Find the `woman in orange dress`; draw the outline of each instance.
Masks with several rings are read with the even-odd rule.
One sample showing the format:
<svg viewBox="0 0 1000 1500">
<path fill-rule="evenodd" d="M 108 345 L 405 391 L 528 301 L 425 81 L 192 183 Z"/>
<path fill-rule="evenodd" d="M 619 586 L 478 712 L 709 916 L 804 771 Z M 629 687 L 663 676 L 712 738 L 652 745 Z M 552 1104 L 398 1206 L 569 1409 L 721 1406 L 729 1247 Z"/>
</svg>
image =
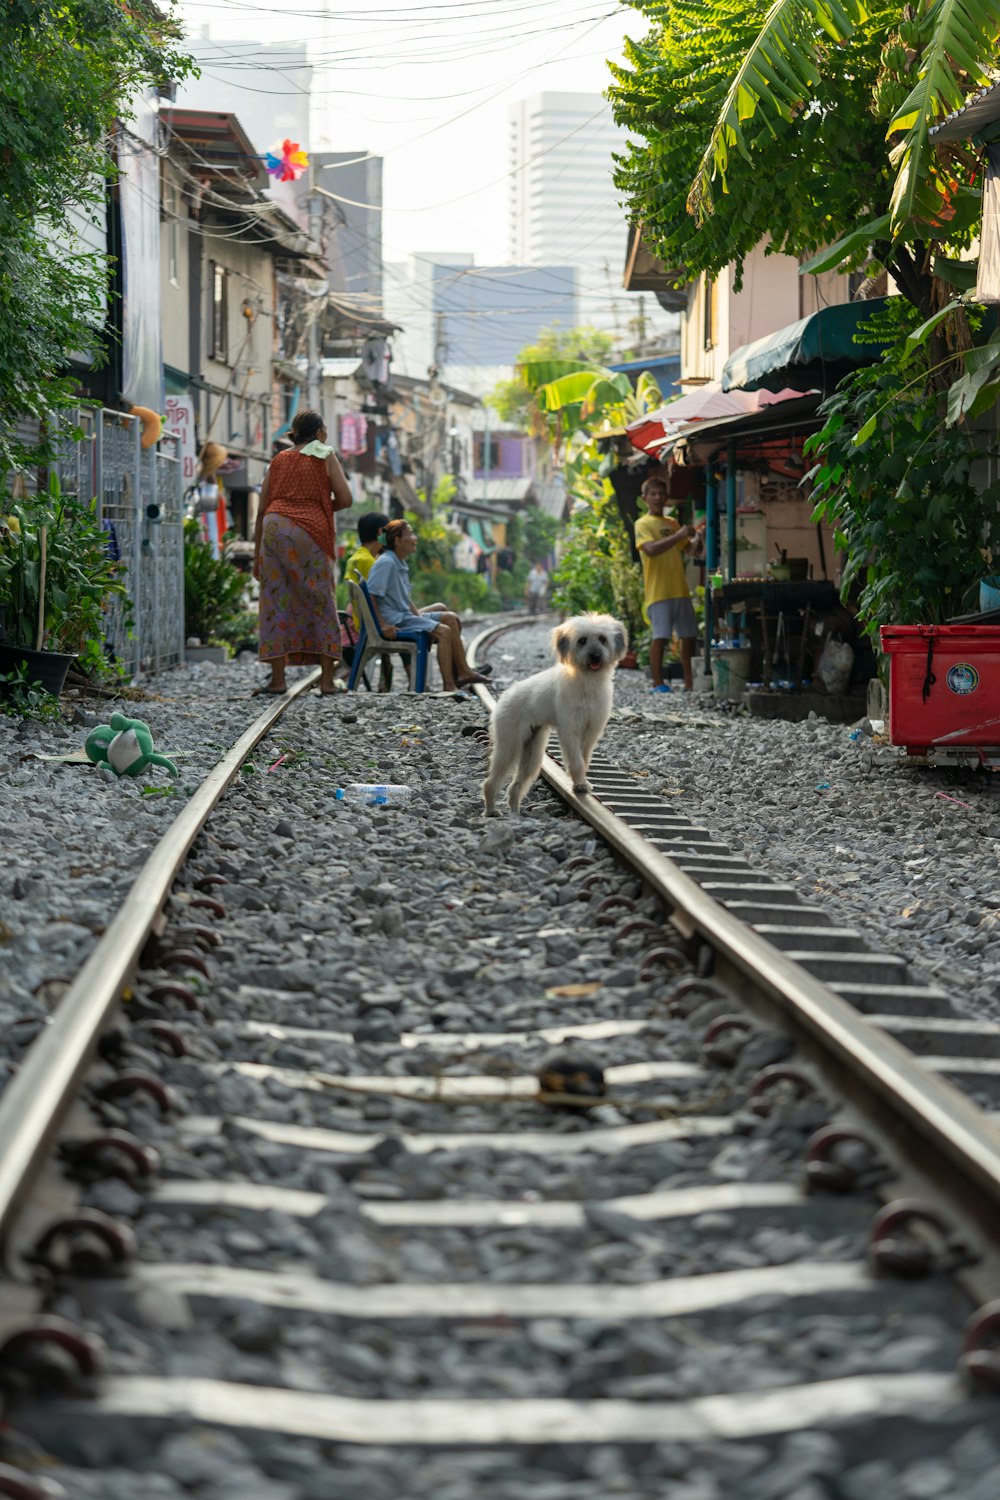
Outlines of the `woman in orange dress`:
<svg viewBox="0 0 1000 1500">
<path fill-rule="evenodd" d="M 291 426 L 293 448 L 274 456 L 262 485 L 255 535 L 254 574 L 260 582 L 259 620 L 260 660 L 270 665 L 271 677 L 257 692 L 282 695 L 286 690 L 286 665 L 319 664 L 321 668 L 320 693 L 334 692 L 333 678 L 340 654 L 340 628 L 335 595 L 335 512 L 352 506 L 351 490 L 332 448 L 326 444 L 327 432 L 321 415 L 311 410 L 297 414 Z"/>
</svg>

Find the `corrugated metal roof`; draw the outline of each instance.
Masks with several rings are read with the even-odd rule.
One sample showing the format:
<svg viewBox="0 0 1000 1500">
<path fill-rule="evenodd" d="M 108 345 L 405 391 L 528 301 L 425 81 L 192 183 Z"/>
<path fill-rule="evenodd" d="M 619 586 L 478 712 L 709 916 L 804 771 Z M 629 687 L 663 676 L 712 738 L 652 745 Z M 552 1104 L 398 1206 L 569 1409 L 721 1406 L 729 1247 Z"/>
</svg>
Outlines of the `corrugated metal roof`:
<svg viewBox="0 0 1000 1500">
<path fill-rule="evenodd" d="M 929 133 L 936 144 L 957 140 L 968 139 L 977 134 L 986 126 L 1000 121 L 1000 81 L 982 89 L 961 108 L 932 128 Z"/>
<path fill-rule="evenodd" d="M 473 480 L 473 487 L 477 492 L 474 498 L 486 502 L 514 502 L 523 500 L 532 488 L 534 482 L 531 477 L 519 477 L 517 478 L 497 478 L 485 480 Z"/>
<path fill-rule="evenodd" d="M 561 478 L 556 478 L 535 486 L 534 501 L 542 511 L 556 519 L 561 519 L 565 510 L 567 495 L 565 484 Z"/>
<path fill-rule="evenodd" d="M 359 370 L 361 363 L 359 356 L 349 357 L 326 357 L 321 360 L 322 378 L 337 379 L 348 378 L 352 376 Z"/>
</svg>

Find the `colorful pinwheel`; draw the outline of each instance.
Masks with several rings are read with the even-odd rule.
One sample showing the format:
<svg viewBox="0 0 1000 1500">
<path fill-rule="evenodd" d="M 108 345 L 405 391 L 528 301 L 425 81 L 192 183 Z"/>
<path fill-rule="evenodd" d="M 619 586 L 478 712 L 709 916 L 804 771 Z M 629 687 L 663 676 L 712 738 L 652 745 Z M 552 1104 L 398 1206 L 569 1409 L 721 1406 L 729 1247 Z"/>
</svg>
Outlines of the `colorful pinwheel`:
<svg viewBox="0 0 1000 1500">
<path fill-rule="evenodd" d="M 264 158 L 267 172 L 282 182 L 298 180 L 308 166 L 308 153 L 299 149 L 299 143 L 286 139 L 281 143 L 280 154 L 276 151 L 269 151 Z"/>
</svg>

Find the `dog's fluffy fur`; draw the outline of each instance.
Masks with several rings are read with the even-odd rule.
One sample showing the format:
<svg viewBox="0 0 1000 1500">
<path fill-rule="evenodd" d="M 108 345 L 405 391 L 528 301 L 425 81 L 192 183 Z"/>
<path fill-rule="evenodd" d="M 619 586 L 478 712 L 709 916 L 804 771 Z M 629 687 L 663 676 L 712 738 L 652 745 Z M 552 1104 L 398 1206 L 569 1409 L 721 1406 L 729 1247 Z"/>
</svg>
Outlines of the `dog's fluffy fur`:
<svg viewBox="0 0 1000 1500">
<path fill-rule="evenodd" d="M 512 812 L 517 813 L 528 790 L 538 777 L 551 728 L 557 729 L 564 767 L 578 793 L 591 791 L 587 774 L 592 753 L 606 726 L 612 707 L 614 669 L 628 649 L 625 626 L 607 614 L 586 614 L 564 621 L 553 631 L 552 644 L 557 664 L 515 684 L 502 695 L 490 721 L 490 765 L 482 789 L 487 815 L 496 815 L 496 799 L 504 783 L 511 778 L 507 801 Z"/>
</svg>

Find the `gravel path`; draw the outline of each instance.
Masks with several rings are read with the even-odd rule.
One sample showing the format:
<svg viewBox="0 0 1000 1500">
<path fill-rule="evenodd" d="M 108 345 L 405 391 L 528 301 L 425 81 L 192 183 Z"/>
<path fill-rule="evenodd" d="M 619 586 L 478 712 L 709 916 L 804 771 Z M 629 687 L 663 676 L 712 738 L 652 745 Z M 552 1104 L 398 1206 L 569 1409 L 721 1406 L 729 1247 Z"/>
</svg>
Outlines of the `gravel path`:
<svg viewBox="0 0 1000 1500">
<path fill-rule="evenodd" d="M 149 1057 L 184 1106 L 178 1120 L 161 1118 L 141 1095 L 101 1107 L 103 1118 L 159 1146 L 170 1203 L 111 1180 L 87 1188 L 85 1202 L 135 1222 L 141 1270 L 165 1261 L 323 1279 L 362 1294 L 390 1285 L 569 1283 L 620 1289 L 680 1277 L 818 1263 L 825 1279 L 862 1258 L 870 1202 L 803 1200 L 798 1215 L 712 1211 L 660 1224 L 611 1199 L 691 1187 L 798 1182 L 804 1140 L 829 1114 L 812 1098 L 763 1120 L 742 1110 L 717 1134 L 712 1121 L 740 1105 L 753 1073 L 788 1053 L 784 1039 L 760 1032 L 727 1074 L 700 1071 L 699 1027 L 662 1015 L 663 978 L 638 978 L 638 937 L 613 954 L 595 910 L 608 892 L 641 893 L 545 788 L 535 790 L 521 819 L 484 820 L 478 790 L 484 762 L 479 705 L 459 699 L 355 696 L 295 705 L 223 801 L 169 907 L 176 925 L 199 870 L 227 877 L 210 982 L 199 982 L 210 1025 L 165 1001 L 192 1046 L 190 1058 Z M 735 1320 L 604 1317 L 598 1291 L 587 1317 L 464 1318 L 442 1328 L 431 1291 L 424 1317 L 404 1320 L 297 1311 L 238 1296 L 114 1295 L 77 1282 L 52 1309 L 102 1331 L 117 1378 L 201 1378 L 355 1398 L 599 1399 L 682 1402 L 720 1393 L 775 1392 L 804 1381 L 953 1370 L 965 1304 L 948 1285 L 886 1283 L 860 1308 L 831 1301 L 803 1314 L 773 1292 L 746 1300 Z M 138 1424 L 41 1419 L 38 1434 L 75 1467 L 54 1470 L 71 1494 L 103 1500 L 470 1500 L 605 1500 L 993 1500 L 1000 1451 L 983 1418 L 970 1408 L 955 1420 L 862 1441 L 817 1428 L 769 1441 L 704 1442 L 680 1432 L 636 1447 L 550 1443 L 533 1451 L 441 1452 L 276 1437 L 264 1430 L 149 1432 Z M 887 779 L 863 776 L 857 750 L 841 728 L 752 724 L 679 699 L 647 700 L 638 674 L 622 673 L 605 749 L 616 760 L 646 768 L 729 841 L 767 849 L 769 866 L 797 875 L 817 854 L 815 803 L 831 826 L 864 797 L 859 820 L 900 823 L 902 795 L 875 816 Z M 42 1009 L 32 989 L 78 957 L 177 802 L 79 768 L 21 759 L 26 749 L 74 742 L 34 730 L 0 739 L 11 855 L 0 892 L 18 927 L 0 951 L 9 1010 Z M 309 1075 L 387 1075 L 397 1079 L 534 1074 L 545 1049 L 516 1037 L 471 1050 L 465 1032 L 519 1033 L 598 1017 L 641 1023 L 641 1031 L 599 1042 L 600 1063 L 670 1065 L 655 1082 L 626 1085 L 584 1118 L 524 1100 L 457 1104 L 337 1089 Z M 233 666 L 172 673 L 141 708 L 163 749 L 185 751 L 183 782 L 192 786 L 259 708 L 245 696 L 256 671 Z M 401 1202 L 431 1206 L 469 1200 L 521 1208 L 567 1203 L 580 1217 L 556 1232 L 517 1219 L 476 1229 L 399 1227 L 385 1213 Z M 547 661 L 545 628 L 504 637 L 491 653 L 500 686 Z M 338 803 L 336 786 L 352 781 L 405 781 L 412 800 L 382 811 Z M 219 1207 L 218 1182 L 252 1188 L 244 1207 Z M 265 1197 L 270 1188 L 321 1196 L 309 1210 Z M 504 1133 L 546 1131 L 544 1149 L 528 1155 Z M 429 1153 L 419 1139 L 427 1132 L 465 1137 Z M 607 1133 L 623 1126 L 660 1135 L 615 1143 Z M 45 858 L 56 875 L 17 894 Z M 594 853 L 593 884 L 569 862 Z M 305 1146 L 300 1131 L 337 1132 L 335 1148 L 315 1137 Z"/>
<path fill-rule="evenodd" d="M 912 963 L 915 976 L 938 983 L 970 1016 L 1000 1018 L 1000 775 L 988 772 L 943 772 L 908 766 L 866 734 L 852 740 L 852 727 L 812 719 L 799 723 L 753 719 L 717 707 L 712 700 L 675 691 L 669 696 L 649 695 L 645 673 L 620 670 L 616 677 L 615 710 L 602 744 L 610 759 L 648 775 L 653 785 L 727 844 L 801 889 L 804 896 Z M 536 670 L 546 661 L 546 628 L 534 625 L 505 637 L 493 654 L 513 676 Z"/>
</svg>

